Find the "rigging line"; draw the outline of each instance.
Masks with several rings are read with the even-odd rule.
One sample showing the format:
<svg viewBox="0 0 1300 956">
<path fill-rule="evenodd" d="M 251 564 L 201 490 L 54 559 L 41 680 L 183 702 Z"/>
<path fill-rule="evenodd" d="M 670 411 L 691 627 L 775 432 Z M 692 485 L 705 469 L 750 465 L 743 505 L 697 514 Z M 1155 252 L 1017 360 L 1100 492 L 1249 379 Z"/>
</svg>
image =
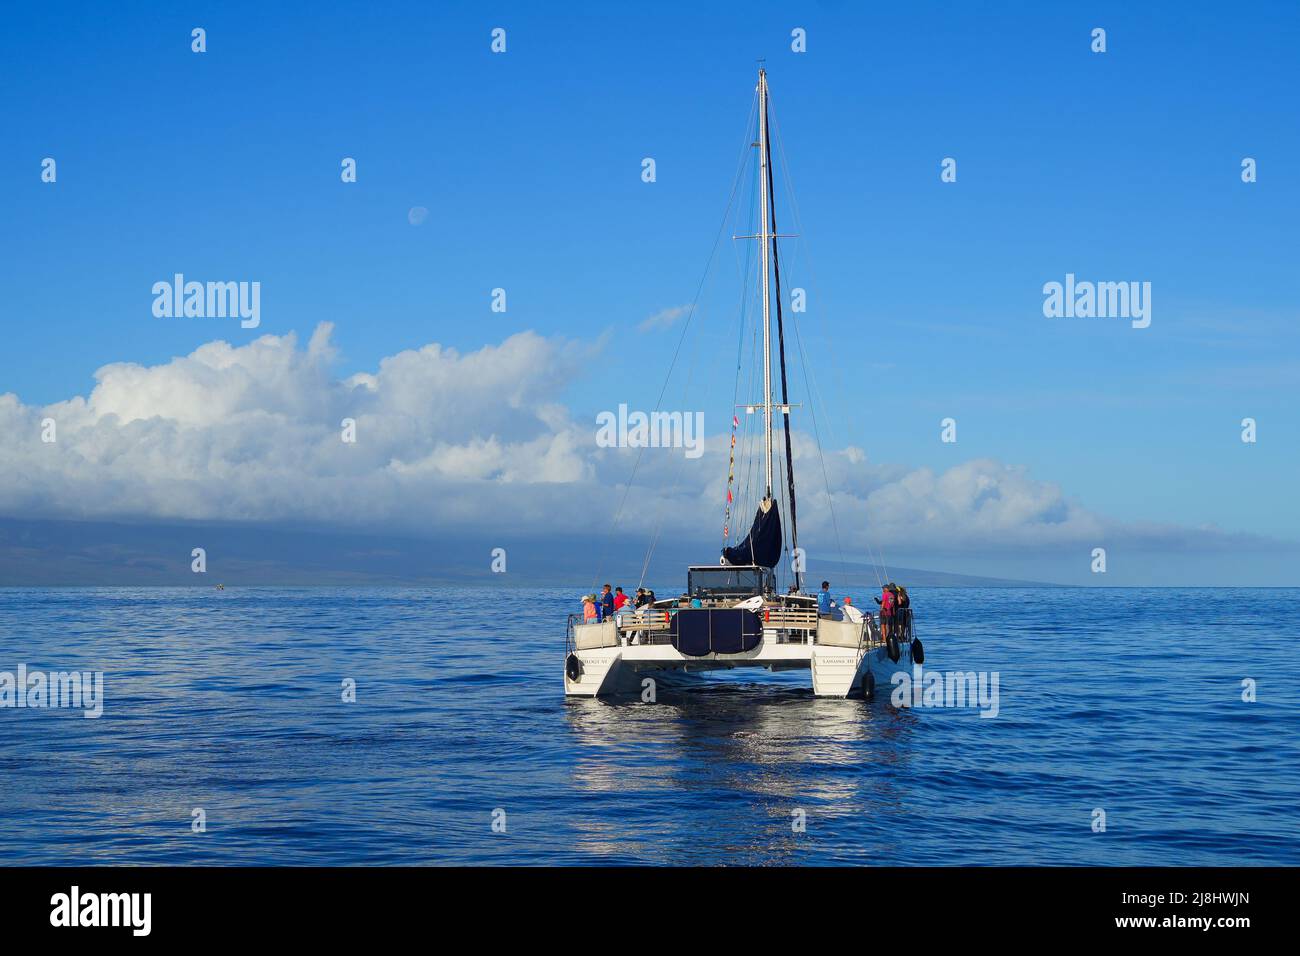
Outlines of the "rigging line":
<svg viewBox="0 0 1300 956">
<path fill-rule="evenodd" d="M 802 341 L 801 327 L 796 314 L 793 319 L 800 360 L 806 382 L 809 387 L 810 409 L 818 451 L 818 456 L 823 474 L 828 506 L 842 575 L 847 579 L 847 572 L 843 555 L 842 541 L 838 529 L 838 522 L 826 467 L 824 450 L 820 437 L 820 431 L 817 413 L 817 406 L 820 393 L 816 386 L 815 380 L 809 371 L 806 353 Z M 796 228 L 801 235 L 802 230 L 797 213 L 797 202 L 794 198 L 792 186 L 784 159 L 783 146 L 778 130 L 778 150 L 781 152 L 787 187 L 791 200 L 792 208 L 796 208 Z M 879 575 L 873 563 L 873 571 L 879 580 Z M 870 559 L 870 545 L 868 540 L 868 555 Z"/>
<path fill-rule="evenodd" d="M 734 374 L 730 455 L 727 489 L 728 498 L 724 510 L 724 522 L 722 540 L 722 548 L 729 544 L 729 532 L 733 515 L 740 512 L 734 506 L 739 503 L 732 495 L 736 447 L 736 435 L 738 428 L 738 398 L 742 375 L 745 332 L 748 315 L 748 280 L 753 258 L 751 244 L 745 243 L 745 265 L 743 273 L 740 269 L 740 255 L 737 249 L 736 257 L 740 286 L 739 321 L 738 326 L 735 375 Z M 752 200 L 750 204 L 749 228 L 745 231 L 752 234 L 753 206 Z"/>
<path fill-rule="evenodd" d="M 831 521 L 842 577 L 847 577 L 841 538 L 838 529 L 838 523 L 826 465 L 824 449 L 821 441 L 819 423 L 817 413 L 817 403 L 812 401 L 810 392 L 810 415 L 813 425 L 814 435 L 818 450 L 818 456 L 822 471 Z M 793 321 L 795 332 L 795 336 L 801 364 L 807 382 L 810 378 L 805 350 L 803 346 L 799 323 L 796 317 Z M 873 563 L 873 573 L 875 568 Z"/>
<path fill-rule="evenodd" d="M 781 157 L 783 173 L 794 219 L 796 234 L 800 236 L 804 235 L 798 203 L 793 187 L 789 165 L 785 157 L 783 140 L 774 108 L 772 114 L 772 123 L 778 150 Z M 814 286 L 816 278 L 809 249 L 810 242 L 799 246 Z M 810 387 L 810 392 L 815 391 L 822 405 L 827 406 L 815 381 L 807 371 L 806 360 L 803 360 L 806 380 Z M 838 363 L 831 362 L 832 370 L 840 399 L 844 394 Z M 869 558 L 875 571 L 876 560 L 871 541 L 872 535 L 868 534 L 865 539 Z M 880 569 L 884 571 L 886 580 L 889 576 L 885 563 L 883 545 L 877 545 Z M 828 424 L 832 440 L 836 440 L 834 417 L 828 412 Z M 803 351 L 799 322 L 796 316 L 794 321 L 802 359 Z M 870 516 L 864 500 L 864 518 L 870 525 Z M 832 523 L 835 521 L 832 502 Z M 810 404 L 815 405 L 810 394 Z M 825 473 L 824 455 L 822 465 Z M 819 454 L 822 452 L 819 439 Z M 881 576 L 876 571 L 877 581 Z M 843 557 L 841 552 L 841 563 L 843 566 Z M 841 546 L 837 538 L 837 547 Z M 814 413 L 814 428 L 816 423 Z M 828 486 L 828 500 L 830 495 Z"/>
<path fill-rule="evenodd" d="M 826 467 L 824 450 L 821 440 L 815 402 L 810 401 L 810 412 L 827 496 L 828 506 L 842 576 L 846 580 L 848 576 L 843 554 L 842 543 L 838 528 L 838 522 Z M 794 323 L 799 354 L 806 381 L 809 377 L 807 362 L 797 318 Z M 880 583 L 879 573 L 872 561 L 872 569 L 877 578 L 877 583 Z M 868 556 L 870 559 L 870 547 L 868 543 Z"/>
<path fill-rule="evenodd" d="M 794 193 L 788 165 L 785 160 L 783 148 L 783 140 L 780 135 L 779 125 L 773 116 L 778 148 L 782 158 L 782 167 L 795 220 L 797 232 L 802 235 L 803 231 L 797 198 Z M 865 539 L 869 559 L 873 565 L 877 563 L 876 553 L 878 552 L 880 569 L 884 571 L 886 580 L 890 576 L 885 561 L 883 544 L 878 544 L 874 550 L 872 544 L 872 537 L 869 533 Z M 815 285 L 816 279 L 808 244 L 799 247 Z M 837 362 L 832 364 L 832 370 L 839 397 L 843 398 L 844 392 Z M 811 380 L 810 385 L 817 393 L 818 399 L 826 406 L 820 390 L 815 380 Z M 835 439 L 835 418 L 829 417 L 828 422 L 833 442 Z M 864 519 L 870 524 L 870 514 L 864 509 Z"/>
<path fill-rule="evenodd" d="M 697 348 L 690 352 L 690 359 L 682 391 L 681 407 L 684 415 L 689 413 L 685 411 L 698 358 L 703 350 Z M 638 587 L 643 586 L 645 577 L 664 526 L 663 513 L 661 509 L 660 519 L 657 523 L 644 561 Z M 669 486 L 668 497 L 670 504 L 680 485 L 680 476 L 686 460 L 684 452 L 682 457 L 678 458 L 673 471 L 672 481 Z M 701 398 L 701 404 L 706 406 L 711 382 L 706 378 L 704 392 Z M 699 436 L 702 442 L 704 436 Z"/>
<path fill-rule="evenodd" d="M 750 345 L 749 380 L 745 393 L 750 397 L 745 422 L 745 477 L 742 513 L 748 523 L 748 513 L 756 509 L 758 460 L 755 449 L 757 441 L 754 408 L 752 396 L 757 394 L 757 382 L 762 374 L 763 359 L 759 344 L 760 336 L 760 321 L 756 318 L 752 324 L 752 332 Z M 744 291 L 745 297 L 753 296 L 753 313 L 761 316 L 760 295 L 757 284 L 751 287 L 747 281 Z M 755 187 L 751 194 L 751 226 L 758 197 L 756 185 L 760 178 L 760 164 L 755 161 L 753 178 Z M 751 256 L 753 246 L 748 246 Z M 753 228 L 746 234 L 753 235 Z"/>
<path fill-rule="evenodd" d="M 664 522 L 661 511 L 660 519 L 657 523 L 643 564 L 639 586 L 643 585 L 658 542 L 662 536 Z M 693 379 L 697 360 L 704 350 L 698 348 L 690 352 L 690 362 L 688 366 L 686 379 L 683 386 L 681 407 L 685 410 Z M 684 455 L 676 461 L 668 494 L 670 504 L 680 485 L 680 478 L 686 459 Z M 707 406 L 712 380 L 706 377 L 700 404 Z M 732 203 L 730 203 L 724 216 L 729 215 Z M 735 192 L 736 184 L 733 184 L 733 201 Z M 742 150 L 741 166 L 743 171 L 743 152 Z M 741 173 L 737 173 L 738 180 Z"/>
<path fill-rule="evenodd" d="M 802 343 L 797 316 L 792 313 L 805 381 L 809 386 L 810 409 L 828 501 L 828 508 L 831 516 L 837 551 L 840 560 L 841 574 L 846 576 L 842 545 L 838 530 L 838 524 L 834 509 L 833 496 L 830 490 L 829 479 L 825 464 L 824 450 L 821 444 L 816 409 L 816 403 L 813 399 L 815 383 L 808 370 L 807 362 Z M 801 221 L 797 214 L 797 204 L 778 126 L 775 122 L 775 109 L 772 108 L 774 132 L 778 141 L 778 148 L 782 161 L 783 175 L 792 207 L 795 211 L 796 235 L 802 235 Z M 786 439 L 788 456 L 793 453 L 789 447 L 790 435 L 787 415 Z M 774 216 L 774 189 L 769 181 L 769 197 L 772 203 Z M 785 372 L 783 338 L 782 341 L 782 360 L 783 388 Z M 793 499 L 793 486 L 790 493 Z M 769 177 L 771 165 L 769 160 Z"/>
<path fill-rule="evenodd" d="M 794 559 L 793 550 L 795 546 L 793 534 L 789 542 L 783 542 L 783 555 L 785 569 L 794 583 L 800 580 L 800 574 L 794 570 Z M 778 473 L 788 486 L 790 473 L 785 470 L 788 459 L 783 456 L 778 462 Z M 793 514 L 790 513 L 791 525 L 793 525 Z"/>
<path fill-rule="evenodd" d="M 681 406 L 684 416 L 691 387 L 698 358 L 704 350 L 698 348 L 690 353 L 690 360 L 685 381 L 683 385 Z M 662 534 L 664 523 L 661 512 L 661 519 L 657 525 L 643 565 L 641 577 L 637 587 L 642 586 L 658 541 Z M 668 496 L 670 501 L 679 488 L 681 472 L 685 465 L 686 457 L 684 453 L 677 461 L 673 473 L 673 478 L 669 488 Z M 703 394 L 701 396 L 701 404 L 707 407 L 712 381 L 706 377 Z M 704 436 L 701 433 L 700 437 L 702 442 Z"/>
<path fill-rule="evenodd" d="M 744 426 L 744 441 L 742 459 L 744 465 L 743 478 L 736 513 L 747 516 L 749 511 L 755 507 L 752 502 L 751 491 L 755 481 L 756 461 L 753 449 L 755 441 L 754 432 L 754 415 L 747 410 Z M 746 393 L 751 396 L 754 392 L 758 363 L 758 341 L 759 327 L 757 321 L 752 323 L 752 338 L 750 350 L 749 379 Z M 746 288 L 746 296 L 751 292 Z"/>
<path fill-rule="evenodd" d="M 743 139 L 730 194 L 705 267 L 679 337 L 669 368 L 655 406 L 655 411 L 659 411 L 670 380 L 706 282 L 739 187 L 745 164 L 746 151 L 749 147 L 748 130 L 757 108 L 758 95 L 756 91 L 745 126 L 746 135 Z M 611 531 L 616 527 L 623 511 L 645 449 L 643 445 L 638 451 L 633 470 L 625 489 L 615 520 L 611 525 Z M 642 586 L 663 524 L 662 511 L 645 558 L 638 587 Z M 597 583 L 600 576 L 599 571 L 596 576 Z"/>
<path fill-rule="evenodd" d="M 746 516 L 752 508 L 751 490 L 754 485 L 756 465 L 754 454 L 754 445 L 755 441 L 753 425 L 754 416 L 748 409 L 745 420 L 744 447 L 745 474 L 742 495 L 743 508 L 737 509 Z M 757 376 L 758 354 L 758 322 L 753 322 L 752 327 L 752 337 L 750 353 L 749 381 L 746 391 L 747 395 L 753 395 Z"/>
<path fill-rule="evenodd" d="M 643 586 L 645 577 L 655 548 L 662 532 L 664 522 L 660 520 L 657 525 L 643 565 L 641 576 L 637 587 Z M 668 496 L 670 503 L 680 484 L 680 476 L 686 457 L 684 453 L 677 461 L 673 474 L 673 479 L 669 487 Z M 691 360 L 683 390 L 682 409 L 686 407 L 686 400 L 691 384 L 698 352 L 691 354 Z M 707 397 L 709 386 L 706 380 L 705 391 L 701 404 L 707 404 Z"/>
</svg>

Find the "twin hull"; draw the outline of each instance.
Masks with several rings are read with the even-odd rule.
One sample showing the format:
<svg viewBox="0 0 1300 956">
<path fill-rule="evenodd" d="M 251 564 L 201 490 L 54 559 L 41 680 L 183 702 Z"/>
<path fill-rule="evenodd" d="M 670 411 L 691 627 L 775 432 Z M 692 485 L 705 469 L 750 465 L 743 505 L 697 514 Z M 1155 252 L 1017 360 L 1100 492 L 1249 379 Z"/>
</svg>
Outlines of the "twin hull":
<svg viewBox="0 0 1300 956">
<path fill-rule="evenodd" d="M 641 695 L 649 686 L 647 678 L 657 685 L 679 685 L 683 678 L 709 671 L 742 667 L 763 667 L 773 671 L 810 668 L 815 695 L 841 698 L 869 693 L 874 687 L 889 687 L 895 671 L 911 671 L 911 642 L 901 643 L 898 662 L 891 661 L 884 644 L 873 640 L 866 624 L 844 621 L 818 620 L 812 643 L 788 643 L 776 629 L 763 629 L 762 637 L 752 649 L 737 653 L 685 654 L 670 643 L 634 643 L 611 622 L 575 626 L 573 644 L 565 667 L 565 691 L 567 696 Z"/>
</svg>

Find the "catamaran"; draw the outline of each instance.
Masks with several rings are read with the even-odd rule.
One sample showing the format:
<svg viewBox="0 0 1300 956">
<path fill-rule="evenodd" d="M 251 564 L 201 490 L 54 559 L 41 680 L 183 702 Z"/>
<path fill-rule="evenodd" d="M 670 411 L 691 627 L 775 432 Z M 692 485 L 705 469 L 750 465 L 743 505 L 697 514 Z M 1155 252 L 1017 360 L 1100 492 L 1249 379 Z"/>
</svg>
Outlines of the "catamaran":
<svg viewBox="0 0 1300 956">
<path fill-rule="evenodd" d="M 587 621 L 571 613 L 567 626 L 564 684 L 566 696 L 591 697 L 642 693 L 652 684 L 682 685 L 708 672 L 746 667 L 775 671 L 810 669 L 814 695 L 828 697 L 872 696 L 877 684 L 887 685 L 897 670 L 908 670 L 925 659 L 921 642 L 915 638 L 910 606 L 884 619 L 849 604 L 821 614 L 816 596 L 805 592 L 802 553 L 798 546 L 788 385 L 778 239 L 769 129 L 769 98 L 766 71 L 760 68 L 756 93 L 757 153 L 758 175 L 755 197 L 761 213 L 758 234 L 740 238 L 757 240 L 760 256 L 762 390 L 760 400 L 741 406 L 747 415 L 762 415 L 763 488 L 748 535 L 737 545 L 722 547 L 721 562 L 688 567 L 685 593 L 598 621 Z M 738 415 L 733 415 L 725 523 L 731 516 Z M 775 314 L 782 401 L 773 401 L 773 310 Z M 777 467 L 786 479 L 784 508 L 790 528 L 790 549 L 784 549 L 782 504 L 777 497 Z M 783 417 L 784 462 L 774 463 L 774 417 Z M 778 576 L 783 554 L 789 559 L 792 582 L 783 592 Z M 724 542 L 731 530 L 724 522 Z"/>
</svg>

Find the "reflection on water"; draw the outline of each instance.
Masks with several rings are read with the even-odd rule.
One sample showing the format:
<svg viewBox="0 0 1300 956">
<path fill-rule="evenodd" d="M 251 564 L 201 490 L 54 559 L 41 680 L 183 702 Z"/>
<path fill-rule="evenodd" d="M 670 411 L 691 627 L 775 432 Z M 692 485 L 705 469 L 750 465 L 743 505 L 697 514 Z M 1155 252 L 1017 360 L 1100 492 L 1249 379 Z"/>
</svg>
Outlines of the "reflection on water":
<svg viewBox="0 0 1300 956">
<path fill-rule="evenodd" d="M 688 812 L 704 823 L 715 813 L 725 817 L 714 830 L 704 826 L 694 830 L 699 849 L 766 863 L 795 862 L 800 855 L 800 838 L 791 828 L 794 810 L 815 816 L 815 824 L 838 817 L 898 808 L 899 800 L 889 775 L 880 773 L 881 767 L 905 773 L 915 715 L 876 700 L 818 698 L 789 678 L 809 678 L 806 672 L 782 675 L 778 682 L 745 680 L 753 672 L 745 671 L 739 679 L 703 679 L 694 687 L 659 689 L 657 703 L 642 703 L 637 697 L 608 700 L 573 698 L 566 703 L 565 716 L 579 755 L 572 774 L 576 791 L 611 795 L 625 792 L 632 781 L 647 800 L 709 807 Z M 595 818 L 582 825 L 581 848 L 596 854 L 628 852 L 626 827 Z M 734 844 L 735 828 L 726 825 L 725 815 L 740 808 L 757 808 L 766 820 L 761 843 Z M 627 741 L 651 755 L 643 769 L 629 767 Z"/>
</svg>

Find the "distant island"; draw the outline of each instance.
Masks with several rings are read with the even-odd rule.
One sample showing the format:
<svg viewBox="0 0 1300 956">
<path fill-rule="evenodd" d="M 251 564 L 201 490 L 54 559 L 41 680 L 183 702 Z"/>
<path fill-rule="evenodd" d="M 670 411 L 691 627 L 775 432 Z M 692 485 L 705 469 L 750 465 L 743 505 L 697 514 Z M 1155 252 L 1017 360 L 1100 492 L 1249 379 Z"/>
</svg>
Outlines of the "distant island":
<svg viewBox="0 0 1300 956">
<path fill-rule="evenodd" d="M 0 586 L 229 586 L 392 585 L 396 586 L 481 585 L 502 588 L 569 586 L 587 590 L 595 573 L 612 582 L 637 586 L 645 544 L 635 535 L 630 549 L 626 539 L 538 538 L 498 541 L 466 536 L 413 537 L 229 524 L 144 524 L 0 519 Z M 658 550 L 646 582 L 666 593 L 686 584 L 679 580 L 686 565 L 716 562 L 716 546 L 700 542 L 698 549 L 680 544 Z M 890 566 L 889 576 L 909 586 L 978 587 L 1059 586 L 1038 582 Z M 823 577 L 832 580 L 835 588 L 875 586 L 875 572 L 862 562 L 810 562 L 805 580 L 813 590 Z M 191 569 L 193 548 L 204 548 L 208 570 L 200 575 Z M 493 550 L 504 547 L 506 573 L 493 573 Z"/>
</svg>

